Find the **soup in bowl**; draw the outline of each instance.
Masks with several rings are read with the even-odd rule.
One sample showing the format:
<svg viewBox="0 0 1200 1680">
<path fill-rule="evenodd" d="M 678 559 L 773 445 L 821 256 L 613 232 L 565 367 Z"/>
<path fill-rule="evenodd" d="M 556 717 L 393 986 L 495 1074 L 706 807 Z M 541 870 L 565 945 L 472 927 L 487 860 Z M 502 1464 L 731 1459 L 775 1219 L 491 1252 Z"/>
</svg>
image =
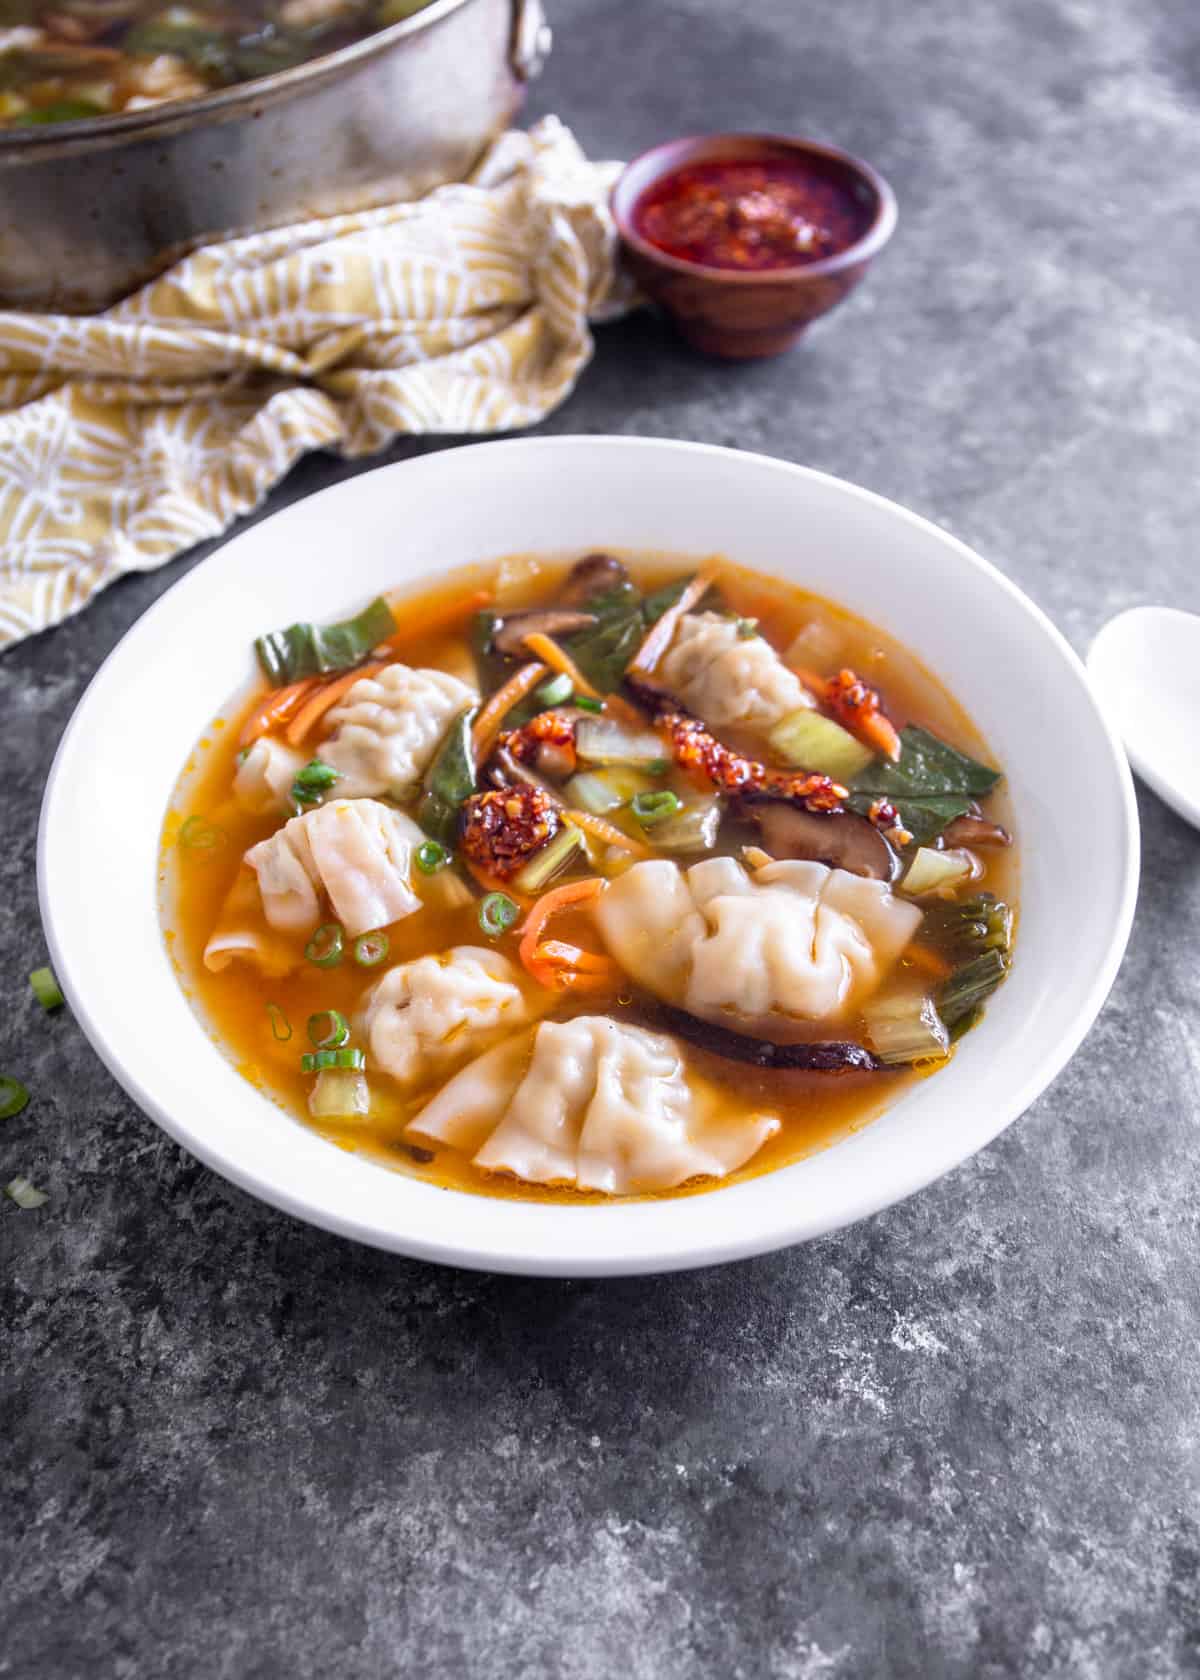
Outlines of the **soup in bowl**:
<svg viewBox="0 0 1200 1680">
<path fill-rule="evenodd" d="M 246 1079 L 340 1146 L 433 1183 L 496 1197 L 594 1197 L 699 1192 L 794 1161 L 868 1120 L 909 1082 L 944 1070 L 1012 963 L 1016 873 L 1003 774 L 954 698 L 888 633 L 797 587 L 712 556 L 702 562 L 595 550 L 572 559 L 528 554 L 470 568 L 423 591 L 379 596 L 332 626 L 300 622 L 256 639 L 263 685 L 227 705 L 192 753 L 162 829 L 162 918 L 182 980 L 217 1041 Z"/>
<path fill-rule="evenodd" d="M 962 544 L 901 508 L 822 474 L 738 452 L 656 440 L 569 438 L 498 442 L 436 453 L 357 477 L 246 529 L 180 582 L 133 627 L 92 683 L 62 741 L 44 799 L 38 878 L 51 957 L 77 1019 L 117 1079 L 164 1129 L 238 1186 L 331 1230 L 416 1256 L 501 1270 L 587 1276 L 696 1266 L 809 1238 L 894 1202 L 972 1154 L 1028 1106 L 1075 1050 L 1108 992 L 1128 934 L 1137 876 L 1137 833 L 1128 771 L 1072 652 L 1028 599 Z"/>
</svg>

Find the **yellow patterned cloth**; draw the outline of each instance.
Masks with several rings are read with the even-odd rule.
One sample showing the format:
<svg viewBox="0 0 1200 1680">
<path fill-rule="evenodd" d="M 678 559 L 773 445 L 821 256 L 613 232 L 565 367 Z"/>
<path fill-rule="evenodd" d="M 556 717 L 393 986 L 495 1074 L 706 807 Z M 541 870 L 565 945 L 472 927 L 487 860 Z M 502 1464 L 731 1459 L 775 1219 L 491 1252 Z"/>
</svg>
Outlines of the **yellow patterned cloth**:
<svg viewBox="0 0 1200 1680">
<path fill-rule="evenodd" d="M 253 508 L 304 452 L 321 447 L 366 456 L 402 433 L 483 433 L 523 427 L 545 416 L 567 396 L 593 349 L 588 320 L 621 310 L 615 279 L 615 236 L 606 201 L 618 165 L 589 163 L 559 120 L 548 117 L 528 133 L 512 131 L 499 138 L 470 181 L 439 189 L 420 201 L 326 219 L 204 247 L 102 315 L 83 317 L 0 313 L 0 647 L 59 622 L 124 572 L 155 568 Z"/>
</svg>

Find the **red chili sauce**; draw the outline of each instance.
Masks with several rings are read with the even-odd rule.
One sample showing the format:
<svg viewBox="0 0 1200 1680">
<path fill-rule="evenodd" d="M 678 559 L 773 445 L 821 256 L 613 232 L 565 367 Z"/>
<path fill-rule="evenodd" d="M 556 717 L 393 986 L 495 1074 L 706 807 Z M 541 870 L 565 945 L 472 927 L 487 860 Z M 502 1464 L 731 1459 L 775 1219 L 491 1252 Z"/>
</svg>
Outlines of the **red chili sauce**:
<svg viewBox="0 0 1200 1680">
<path fill-rule="evenodd" d="M 845 250 L 864 235 L 872 215 L 848 187 L 797 159 L 746 162 L 717 160 L 685 166 L 654 183 L 636 202 L 632 219 L 635 230 L 650 243 L 671 256 L 709 266 L 747 270 L 771 270 L 810 264 Z"/>
</svg>

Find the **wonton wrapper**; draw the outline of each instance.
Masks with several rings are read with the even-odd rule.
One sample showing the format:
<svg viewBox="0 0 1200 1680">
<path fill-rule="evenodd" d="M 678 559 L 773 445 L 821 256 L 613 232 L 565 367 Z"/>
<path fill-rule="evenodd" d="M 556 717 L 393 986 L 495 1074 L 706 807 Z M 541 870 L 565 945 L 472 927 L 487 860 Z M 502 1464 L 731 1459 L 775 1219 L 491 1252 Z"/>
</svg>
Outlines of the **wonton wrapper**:
<svg viewBox="0 0 1200 1680">
<path fill-rule="evenodd" d="M 462 1150 L 482 1169 L 511 1173 L 524 1180 L 616 1194 L 670 1189 L 694 1177 L 723 1177 L 744 1163 L 781 1127 L 777 1117 L 761 1114 L 730 1117 L 713 1085 L 688 1071 L 675 1040 L 600 1016 L 580 1016 L 566 1022 L 546 1022 L 476 1059 L 452 1079 L 407 1126 L 409 1135 Z"/>
<path fill-rule="evenodd" d="M 386 794 L 402 802 L 414 794 L 452 720 L 479 700 L 476 692 L 458 678 L 434 669 L 414 669 L 396 662 L 373 675 L 360 678 L 326 717 L 332 734 L 319 747 L 319 757 L 339 771 L 338 795 L 354 798 Z"/>
<path fill-rule="evenodd" d="M 792 711 L 813 707 L 816 702 L 766 639 L 759 635 L 741 636 L 738 621 L 716 613 L 695 613 L 682 616 L 673 639 L 656 672 L 656 677 L 686 708 L 712 729 L 737 726 L 764 733 Z"/>
</svg>

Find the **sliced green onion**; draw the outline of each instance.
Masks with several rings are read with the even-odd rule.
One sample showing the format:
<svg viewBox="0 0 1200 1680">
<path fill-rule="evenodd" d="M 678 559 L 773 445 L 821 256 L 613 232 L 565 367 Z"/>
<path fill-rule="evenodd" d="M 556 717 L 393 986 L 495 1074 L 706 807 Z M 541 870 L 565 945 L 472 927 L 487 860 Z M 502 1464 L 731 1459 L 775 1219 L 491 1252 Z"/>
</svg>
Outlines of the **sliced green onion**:
<svg viewBox="0 0 1200 1680">
<path fill-rule="evenodd" d="M 481 930 L 489 937 L 496 937 L 514 925 L 520 914 L 518 905 L 504 893 L 492 892 L 487 895 L 480 904 L 478 919 Z"/>
<path fill-rule="evenodd" d="M 301 1058 L 301 1069 L 305 1072 L 318 1072 L 329 1068 L 360 1069 L 365 1068 L 365 1053 L 361 1048 L 344 1046 L 334 1048 L 324 1048 L 317 1051 L 304 1053 Z"/>
<path fill-rule="evenodd" d="M 267 679 L 275 686 L 283 686 L 304 677 L 335 671 L 348 670 L 362 661 L 375 645 L 393 634 L 398 626 L 385 598 L 379 597 L 354 618 L 323 627 L 305 622 L 259 637 L 253 645 Z"/>
<path fill-rule="evenodd" d="M 567 822 L 556 835 L 533 854 L 513 879 L 513 885 L 519 891 L 530 895 L 539 893 L 559 874 L 581 855 L 586 857 L 586 845 L 582 832 Z"/>
<path fill-rule="evenodd" d="M 670 767 L 669 759 L 664 758 L 658 758 L 643 766 L 644 770 L 650 775 L 659 776 L 666 774 Z"/>
<path fill-rule="evenodd" d="M 272 1002 L 267 1002 L 266 1009 L 270 1022 L 273 1036 L 276 1041 L 282 1043 L 288 1042 L 293 1037 L 293 1030 L 291 1024 L 283 1010 L 276 1004 Z"/>
<path fill-rule="evenodd" d="M 578 708 L 595 713 L 601 713 L 603 709 L 603 702 L 590 696 L 576 695 L 574 703 Z"/>
<path fill-rule="evenodd" d="M 30 1099 L 29 1091 L 24 1085 L 9 1076 L 0 1075 L 0 1119 L 10 1118 L 21 1112 L 27 1105 Z"/>
<path fill-rule="evenodd" d="M 451 854 L 448 849 L 435 840 L 427 840 L 417 848 L 415 856 L 418 868 L 426 875 L 432 875 L 448 865 L 451 860 Z"/>
<path fill-rule="evenodd" d="M 298 805 L 319 803 L 320 799 L 341 777 L 341 772 L 315 757 L 297 773 L 291 786 L 291 795 Z"/>
<path fill-rule="evenodd" d="M 325 1049 L 336 1048 L 347 1043 L 350 1036 L 349 1024 L 339 1010 L 331 1009 L 314 1013 L 308 1018 L 307 1030 L 310 1041 L 317 1049 Z"/>
<path fill-rule="evenodd" d="M 333 967 L 341 962 L 344 952 L 344 933 L 340 924 L 333 922 L 318 927 L 305 947 L 305 957 L 317 966 L 324 968 Z"/>
<path fill-rule="evenodd" d="M 758 619 L 751 617 L 738 617 L 737 622 L 737 632 L 739 639 L 752 639 L 758 635 Z"/>
<path fill-rule="evenodd" d="M 571 696 L 573 686 L 571 678 L 564 673 L 559 673 L 534 689 L 534 697 L 542 706 L 549 707 L 561 704 Z"/>
<path fill-rule="evenodd" d="M 18 1176 L 4 1186 L 5 1194 L 22 1209 L 29 1210 L 39 1208 L 49 1199 L 46 1193 L 35 1188 L 27 1177 Z"/>
<path fill-rule="evenodd" d="M 390 943 L 387 934 L 380 931 L 372 931 L 358 937 L 354 942 L 353 951 L 354 960 L 362 967 L 374 967 L 384 960 L 388 953 Z"/>
<path fill-rule="evenodd" d="M 198 815 L 193 815 L 184 822 L 179 831 L 178 844 L 185 850 L 202 853 L 214 851 L 226 843 L 227 835 L 223 829 Z"/>
<path fill-rule="evenodd" d="M 57 1009 L 65 1002 L 64 997 L 50 968 L 42 967 L 31 972 L 29 976 L 30 985 L 36 997 L 46 1011 Z"/>
<path fill-rule="evenodd" d="M 641 826 L 647 829 L 667 820 L 682 809 L 683 801 L 674 791 L 664 789 L 649 793 L 639 793 L 630 801 L 630 809 Z"/>
</svg>

